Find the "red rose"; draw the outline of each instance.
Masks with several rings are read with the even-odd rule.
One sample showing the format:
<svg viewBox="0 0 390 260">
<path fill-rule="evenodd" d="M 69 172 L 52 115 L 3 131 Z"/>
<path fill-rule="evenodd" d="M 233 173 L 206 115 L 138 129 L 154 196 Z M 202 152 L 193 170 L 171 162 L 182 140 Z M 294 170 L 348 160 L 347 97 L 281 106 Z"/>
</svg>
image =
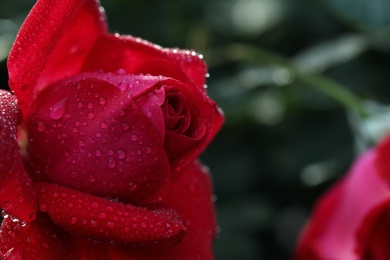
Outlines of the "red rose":
<svg viewBox="0 0 390 260">
<path fill-rule="evenodd" d="M 209 99 L 204 88 L 206 67 L 200 56 L 194 52 L 175 49 L 165 49 L 137 38 L 107 34 L 104 11 L 95 0 L 39 0 L 29 14 L 16 39 L 8 60 L 10 86 L 15 95 L 0 91 L 1 178 L 0 202 L 5 214 L 0 236 L 0 256 L 5 259 L 33 258 L 52 259 L 94 259 L 98 257 L 105 259 L 157 259 L 212 259 L 211 245 L 215 231 L 215 221 L 213 205 L 211 200 L 212 190 L 208 173 L 196 160 L 220 128 L 223 118 L 214 101 Z"/>
<path fill-rule="evenodd" d="M 297 247 L 296 260 L 317 259 L 347 260 L 362 259 L 382 260 L 390 258 L 390 249 L 388 243 L 390 239 L 390 191 L 388 186 L 380 175 L 385 175 L 389 172 L 390 138 L 381 145 L 379 149 L 368 152 L 360 157 L 352 168 L 349 174 L 322 197 L 316 206 L 313 214 L 302 233 Z"/>
</svg>

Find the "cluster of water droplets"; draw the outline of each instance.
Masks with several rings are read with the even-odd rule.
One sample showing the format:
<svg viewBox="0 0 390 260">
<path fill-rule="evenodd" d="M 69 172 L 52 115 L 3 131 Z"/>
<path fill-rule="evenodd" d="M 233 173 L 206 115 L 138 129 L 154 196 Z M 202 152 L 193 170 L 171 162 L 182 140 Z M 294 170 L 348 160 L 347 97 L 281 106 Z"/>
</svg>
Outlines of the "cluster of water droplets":
<svg viewBox="0 0 390 260">
<path fill-rule="evenodd" d="M 14 223 L 16 223 L 19 225 L 17 226 L 26 227 L 27 223 L 25 220 L 21 220 L 16 217 L 9 214 L 4 210 L 1 212 L 1 216 L 5 219 L 9 219 L 8 218 Z"/>
</svg>

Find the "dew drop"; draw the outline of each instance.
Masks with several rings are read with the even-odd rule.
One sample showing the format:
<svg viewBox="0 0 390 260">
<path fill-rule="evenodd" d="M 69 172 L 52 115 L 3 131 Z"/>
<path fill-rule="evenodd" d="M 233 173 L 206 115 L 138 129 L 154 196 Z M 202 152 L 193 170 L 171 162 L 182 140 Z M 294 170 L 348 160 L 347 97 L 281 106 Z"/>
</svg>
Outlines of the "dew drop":
<svg viewBox="0 0 390 260">
<path fill-rule="evenodd" d="M 77 217 L 73 217 L 75 216 L 71 217 L 70 222 L 72 224 L 76 224 L 78 220 Z"/>
<path fill-rule="evenodd" d="M 129 232 L 130 228 L 129 227 L 125 227 L 124 230 L 125 232 Z"/>
<path fill-rule="evenodd" d="M 126 131 L 129 129 L 129 124 L 125 123 L 122 124 L 122 128 L 125 132 Z"/>
<path fill-rule="evenodd" d="M 110 221 L 108 222 L 107 223 L 107 227 L 112 228 L 116 225 L 112 222 Z"/>
<path fill-rule="evenodd" d="M 64 98 L 58 102 L 51 107 L 50 108 L 49 114 L 52 119 L 57 120 L 61 118 L 64 115 L 66 108 L 68 100 L 68 98 Z"/>
<path fill-rule="evenodd" d="M 100 150 L 96 150 L 95 155 L 98 157 L 100 157 L 102 153 Z"/>
<path fill-rule="evenodd" d="M 97 225 L 97 221 L 93 220 L 91 220 L 90 223 L 92 227 L 96 227 Z"/>
<path fill-rule="evenodd" d="M 118 73 L 116 74 L 123 75 L 126 73 L 124 69 L 120 69 L 116 72 Z"/>
<path fill-rule="evenodd" d="M 106 123 L 102 122 L 101 121 L 100 126 L 103 130 L 104 129 L 108 127 Z"/>
<path fill-rule="evenodd" d="M 106 99 L 104 97 L 100 97 L 99 100 L 99 104 L 104 105 L 106 103 Z"/>
<path fill-rule="evenodd" d="M 107 217 L 106 213 L 103 213 L 103 212 L 99 214 L 99 218 L 104 219 Z"/>
<path fill-rule="evenodd" d="M 146 153 L 149 154 L 153 153 L 152 152 L 152 149 L 149 147 L 146 148 Z"/>
<path fill-rule="evenodd" d="M 91 119 L 93 119 L 95 116 L 95 114 L 91 112 L 88 113 L 88 118 Z"/>
<path fill-rule="evenodd" d="M 134 183 L 131 182 L 127 185 L 129 186 L 129 190 L 132 191 L 136 190 L 137 189 L 137 185 Z"/>
<path fill-rule="evenodd" d="M 126 157 L 126 152 L 124 150 L 120 149 L 119 149 L 115 152 L 117 152 L 117 157 L 118 159 L 122 159 Z"/>
<path fill-rule="evenodd" d="M 56 192 L 54 192 L 52 195 L 53 198 L 56 198 L 60 195 Z"/>
<path fill-rule="evenodd" d="M 108 161 L 108 167 L 110 168 L 114 168 L 116 166 L 116 162 L 113 158 L 109 158 Z"/>
<path fill-rule="evenodd" d="M 127 89 L 128 85 L 127 86 L 126 82 L 122 82 L 119 84 L 119 88 L 123 91 L 125 91 Z"/>
<path fill-rule="evenodd" d="M 92 103 L 88 103 L 87 107 L 90 109 L 92 109 L 94 107 Z"/>
<path fill-rule="evenodd" d="M 132 142 L 133 141 L 136 141 L 138 139 L 137 135 L 133 134 L 131 137 Z"/>
<path fill-rule="evenodd" d="M 45 130 L 46 126 L 46 123 L 42 121 L 40 121 L 39 123 L 38 121 L 37 130 L 37 131 L 41 132 Z"/>
<path fill-rule="evenodd" d="M 91 182 L 95 182 L 96 180 L 94 176 L 92 175 L 89 176 L 89 181 Z"/>
<path fill-rule="evenodd" d="M 1 214 L 1 216 L 5 219 L 9 217 L 9 214 L 7 213 L 3 210 Z"/>
<path fill-rule="evenodd" d="M 99 204 L 95 202 L 93 202 L 92 205 L 93 208 L 98 208 Z"/>
<path fill-rule="evenodd" d="M 48 207 L 47 206 L 46 204 L 41 204 L 40 203 L 39 208 L 42 212 L 47 212 Z"/>
</svg>

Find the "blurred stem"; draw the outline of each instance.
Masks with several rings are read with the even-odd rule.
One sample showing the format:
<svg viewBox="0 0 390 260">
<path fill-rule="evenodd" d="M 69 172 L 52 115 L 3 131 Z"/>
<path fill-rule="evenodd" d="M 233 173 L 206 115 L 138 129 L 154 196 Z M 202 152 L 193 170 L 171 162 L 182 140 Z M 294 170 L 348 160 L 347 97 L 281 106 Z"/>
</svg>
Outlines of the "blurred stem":
<svg viewBox="0 0 390 260">
<path fill-rule="evenodd" d="M 239 44 L 232 44 L 227 46 L 210 50 L 206 55 L 210 67 L 216 66 L 222 64 L 227 61 L 246 61 L 267 66 L 271 66 L 288 69 L 292 73 L 295 80 L 320 91 L 338 102 L 345 107 L 355 112 L 361 118 L 366 117 L 368 114 L 361 99 L 347 88 L 346 87 L 330 78 L 320 74 L 308 72 L 303 72 L 298 69 L 284 57 L 253 45 Z"/>
</svg>

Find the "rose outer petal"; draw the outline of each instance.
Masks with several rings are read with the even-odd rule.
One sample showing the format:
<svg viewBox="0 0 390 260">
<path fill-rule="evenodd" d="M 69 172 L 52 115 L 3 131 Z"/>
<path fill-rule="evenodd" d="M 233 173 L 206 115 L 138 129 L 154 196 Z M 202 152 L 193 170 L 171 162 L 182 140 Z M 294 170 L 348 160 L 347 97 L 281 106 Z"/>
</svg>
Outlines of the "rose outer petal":
<svg viewBox="0 0 390 260">
<path fill-rule="evenodd" d="M 186 260 L 195 259 L 210 260 L 214 259 L 212 251 L 212 244 L 214 240 L 216 232 L 216 225 L 214 204 L 212 196 L 212 186 L 210 176 L 208 170 L 198 162 L 193 162 L 179 175 L 177 175 L 177 179 L 173 182 L 171 191 L 163 202 L 164 203 L 174 208 L 178 211 L 187 230 L 186 237 L 179 243 L 170 247 L 158 248 L 149 247 L 139 248 L 134 248 L 115 246 L 109 246 L 107 247 L 111 254 L 111 259 L 123 259 L 146 260 L 153 259 L 166 260 L 179 259 Z"/>
<path fill-rule="evenodd" d="M 36 210 L 36 198 L 32 186 L 32 182 L 25 170 L 23 166 L 20 148 L 17 142 L 17 132 L 18 116 L 19 116 L 17 104 L 15 97 L 8 92 L 0 90 L 0 168 L 0 207 L 13 217 L 23 221 L 29 222 L 35 218 Z"/>
<path fill-rule="evenodd" d="M 388 245 L 390 230 L 390 220 L 389 215 L 390 207 L 390 200 L 389 200 L 373 208 L 363 221 L 362 224 L 357 232 L 357 241 L 358 243 L 356 248 L 358 253 L 362 259 L 367 259 L 384 260 L 389 259 L 390 253 L 390 248 Z"/>
<path fill-rule="evenodd" d="M 379 144 L 376 162 L 378 173 L 384 180 L 386 184 L 390 187 L 390 136 L 388 136 Z"/>
<path fill-rule="evenodd" d="M 140 72 L 149 73 L 155 76 L 161 75 L 171 77 L 179 80 L 183 80 L 182 73 L 176 74 L 171 69 L 167 70 L 162 68 L 168 63 L 180 68 L 195 85 L 203 92 L 205 92 L 204 85 L 207 68 L 203 60 L 200 55 L 193 51 L 174 49 L 167 49 L 138 38 L 130 36 L 117 36 L 106 34 L 99 38 L 88 56 L 84 65 L 83 71 L 96 71 L 100 69 L 106 72 L 115 72 L 121 69 L 128 74 L 135 74 Z M 143 65 L 154 61 L 154 66 L 162 69 L 154 69 L 150 71 L 140 70 Z M 159 64 L 160 60 L 166 61 Z M 151 73 L 158 72 L 158 75 Z"/>
<path fill-rule="evenodd" d="M 13 47 L 8 58 L 9 84 L 17 97 L 24 118 L 28 118 L 32 111 L 32 105 L 37 93 L 51 83 L 70 75 L 78 73 L 88 53 L 95 42 L 99 35 L 106 31 L 105 15 L 99 7 L 98 1 L 94 0 L 70 0 L 66 1 L 60 0 L 56 1 L 50 0 L 39 0 L 32 9 L 22 26 L 18 34 Z"/>
<path fill-rule="evenodd" d="M 48 216 L 44 214 L 38 214 L 37 219 L 28 225 L 22 225 L 18 222 L 14 222 L 11 218 L 4 219 L 1 226 L 0 235 L 0 257 L 4 260 L 29 259 L 57 259 L 61 260 L 70 259 L 75 259 L 74 256 L 75 251 L 70 249 L 69 245 L 72 239 L 68 239 L 66 234 L 59 227 L 55 226 Z"/>
<path fill-rule="evenodd" d="M 75 235 L 106 242 L 136 245 L 152 244 L 156 244 L 160 242 L 174 244 L 181 240 L 185 234 L 185 229 L 178 214 L 175 210 L 162 208 L 151 210 L 141 207 L 137 207 L 130 204 L 125 204 L 104 199 L 83 193 L 75 190 L 52 184 L 44 183 L 35 184 L 41 212 L 47 212 L 53 221 L 58 225 Z"/>
</svg>

